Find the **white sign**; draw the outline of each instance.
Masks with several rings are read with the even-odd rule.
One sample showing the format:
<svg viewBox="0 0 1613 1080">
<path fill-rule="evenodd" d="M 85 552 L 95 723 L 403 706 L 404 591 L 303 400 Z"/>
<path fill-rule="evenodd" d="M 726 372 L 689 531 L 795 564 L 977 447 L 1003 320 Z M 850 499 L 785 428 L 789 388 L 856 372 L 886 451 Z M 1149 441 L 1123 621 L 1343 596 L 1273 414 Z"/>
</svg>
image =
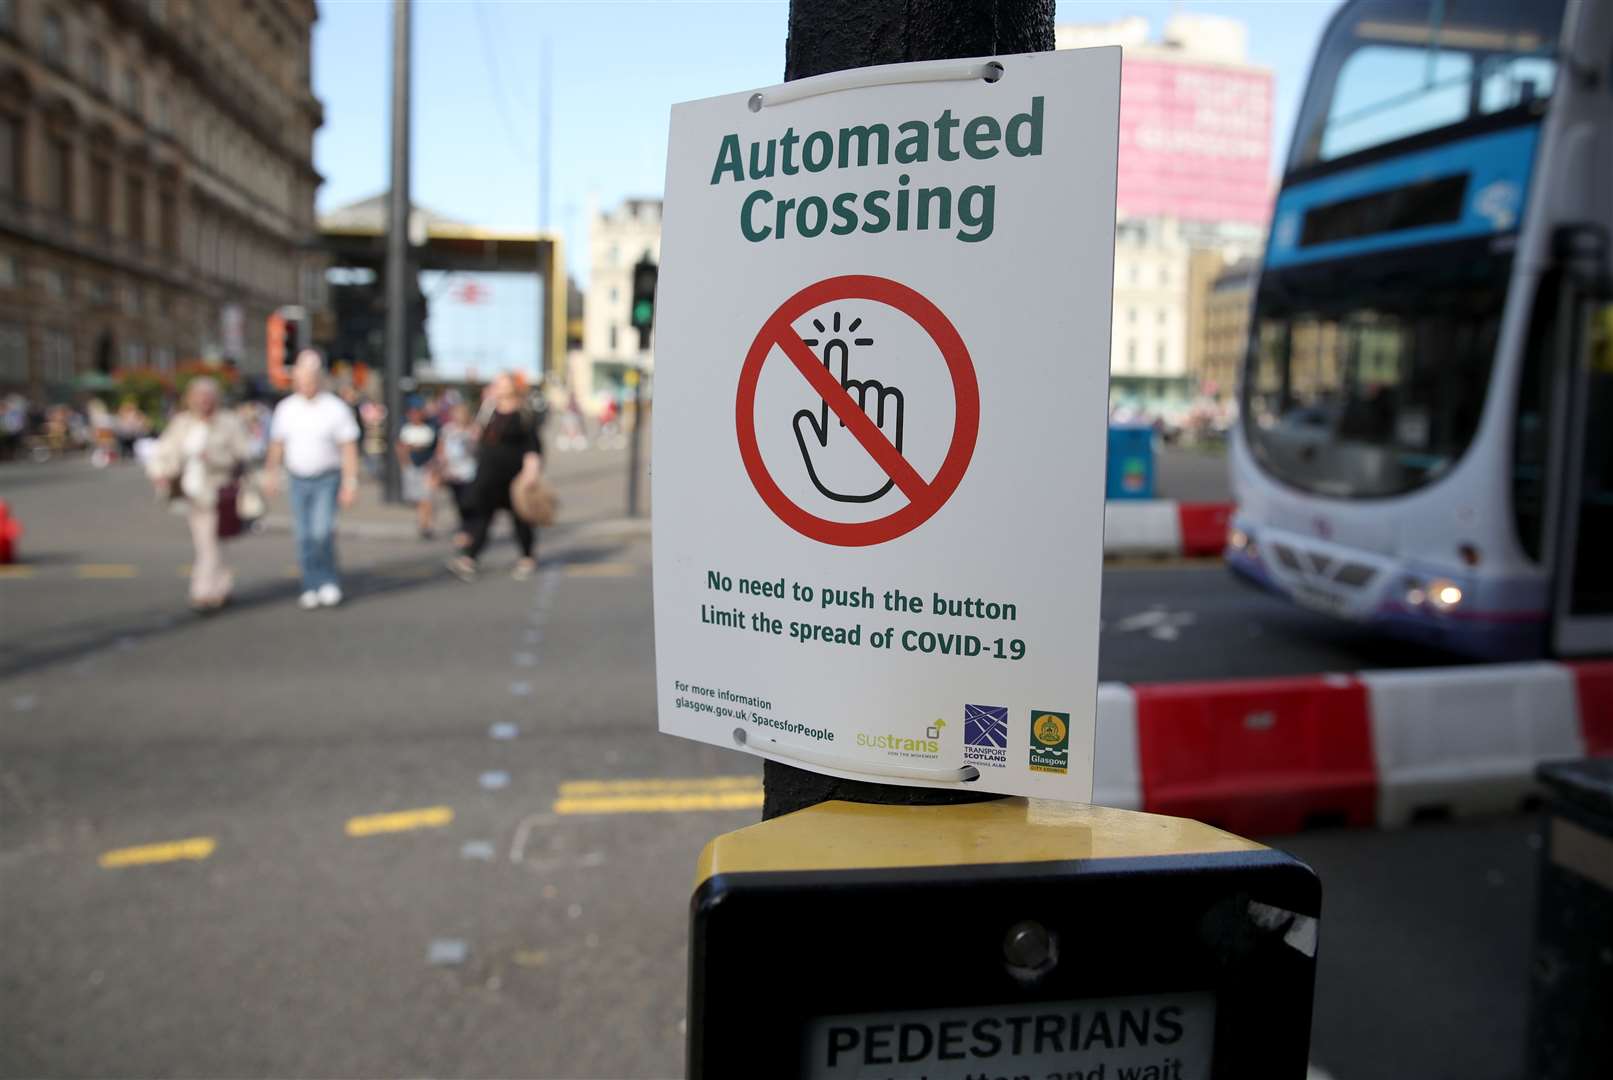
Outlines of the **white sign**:
<svg viewBox="0 0 1613 1080">
<path fill-rule="evenodd" d="M 973 1080 L 1011 1076 L 1057 1077 L 1061 1080 L 1207 1080 L 1211 1076 L 1215 1006 L 1208 992 L 1057 1002 L 1035 1002 L 985 1008 L 937 1009 L 903 1013 L 844 1016 L 815 1019 L 809 1028 L 805 1050 L 807 1080 L 889 1080 L 894 1076 L 944 1080 Z"/>
<path fill-rule="evenodd" d="M 1090 798 L 1102 546 L 1120 51 L 1109 48 L 865 69 L 675 106 L 672 117 L 657 320 L 654 540 L 658 705 L 661 730 L 849 778 L 1082 800 Z"/>
</svg>

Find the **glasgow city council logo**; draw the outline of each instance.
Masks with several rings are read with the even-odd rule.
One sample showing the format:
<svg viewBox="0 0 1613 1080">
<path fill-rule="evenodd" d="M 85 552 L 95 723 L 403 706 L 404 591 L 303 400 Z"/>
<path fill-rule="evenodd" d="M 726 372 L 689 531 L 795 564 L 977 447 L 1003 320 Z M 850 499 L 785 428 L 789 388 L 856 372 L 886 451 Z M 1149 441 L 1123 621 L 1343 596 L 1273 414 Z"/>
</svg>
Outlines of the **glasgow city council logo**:
<svg viewBox="0 0 1613 1080">
<path fill-rule="evenodd" d="M 1068 767 L 1069 713 L 1033 710 L 1031 716 L 1029 754 L 1029 767 L 1031 771 L 1064 774 Z"/>
</svg>

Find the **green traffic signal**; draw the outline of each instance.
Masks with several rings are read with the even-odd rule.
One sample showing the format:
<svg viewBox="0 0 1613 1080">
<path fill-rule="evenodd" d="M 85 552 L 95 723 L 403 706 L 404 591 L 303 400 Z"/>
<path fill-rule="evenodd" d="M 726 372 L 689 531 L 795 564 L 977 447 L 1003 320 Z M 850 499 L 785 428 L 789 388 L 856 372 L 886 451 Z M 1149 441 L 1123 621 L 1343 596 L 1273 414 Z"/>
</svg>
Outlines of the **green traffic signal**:
<svg viewBox="0 0 1613 1080">
<path fill-rule="evenodd" d="M 653 314 L 653 301 L 649 299 L 638 299 L 633 306 L 631 316 L 632 325 L 637 328 L 647 328 L 652 324 Z"/>
</svg>

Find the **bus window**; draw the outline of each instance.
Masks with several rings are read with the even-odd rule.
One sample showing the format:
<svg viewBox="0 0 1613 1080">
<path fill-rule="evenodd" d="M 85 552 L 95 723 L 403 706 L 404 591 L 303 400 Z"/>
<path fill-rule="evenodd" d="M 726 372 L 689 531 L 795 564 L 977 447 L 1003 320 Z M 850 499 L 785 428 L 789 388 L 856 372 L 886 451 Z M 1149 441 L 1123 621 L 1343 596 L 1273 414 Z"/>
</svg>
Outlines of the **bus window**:
<svg viewBox="0 0 1613 1080">
<path fill-rule="evenodd" d="M 1613 560 L 1607 557 L 1613 549 L 1613 428 L 1597 419 L 1613 415 L 1613 305 L 1603 305 L 1594 313 L 1589 326 L 1590 335 L 1586 392 L 1586 415 L 1591 418 L 1585 426 L 1573 576 L 1569 605 L 1571 615 L 1613 615 Z"/>
<path fill-rule="evenodd" d="M 1481 114 L 1491 114 L 1531 104 L 1550 95 L 1555 77 L 1555 61 L 1541 57 L 1493 57 L 1481 64 L 1479 105 Z"/>
<path fill-rule="evenodd" d="M 1244 390 L 1244 429 L 1252 452 L 1266 472 L 1295 488 L 1338 498 L 1375 498 L 1407 493 L 1444 475 L 1470 446 L 1483 410 L 1512 260 L 1481 247 L 1458 251 L 1402 252 L 1356 260 L 1348 273 L 1334 268 L 1298 269 L 1267 277 L 1255 306 L 1255 342 Z"/>
<path fill-rule="evenodd" d="M 1319 165 L 1403 140 L 1522 110 L 1533 116 L 1553 91 L 1556 67 L 1555 52 L 1566 0 L 1371 0 L 1351 6 L 1329 28 L 1318 51 L 1287 164 L 1290 171 Z"/>
<path fill-rule="evenodd" d="M 1367 46 L 1351 54 L 1341 68 L 1322 139 L 1320 158 L 1327 160 L 1462 121 L 1467 116 L 1472 64 L 1468 55 L 1407 47 Z"/>
<path fill-rule="evenodd" d="M 1541 279 L 1533 306 L 1519 379 L 1514 421 L 1512 455 L 1512 504 L 1517 537 L 1526 555 L 1537 563 L 1542 561 L 1546 497 L 1546 465 L 1550 444 L 1553 369 L 1557 346 L 1555 331 L 1559 299 L 1559 275 L 1554 272 Z"/>
</svg>

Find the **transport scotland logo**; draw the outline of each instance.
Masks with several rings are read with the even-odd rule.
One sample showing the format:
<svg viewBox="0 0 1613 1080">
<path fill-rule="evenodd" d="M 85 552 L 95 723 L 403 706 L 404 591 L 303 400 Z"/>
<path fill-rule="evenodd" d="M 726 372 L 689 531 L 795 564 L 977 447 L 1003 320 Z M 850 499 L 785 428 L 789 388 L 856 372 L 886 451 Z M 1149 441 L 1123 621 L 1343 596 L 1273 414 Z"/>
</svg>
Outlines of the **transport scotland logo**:
<svg viewBox="0 0 1613 1080">
<path fill-rule="evenodd" d="M 964 714 L 964 761 L 972 764 L 1006 768 L 1008 737 L 1008 707 L 974 705 L 966 704 Z"/>
</svg>

